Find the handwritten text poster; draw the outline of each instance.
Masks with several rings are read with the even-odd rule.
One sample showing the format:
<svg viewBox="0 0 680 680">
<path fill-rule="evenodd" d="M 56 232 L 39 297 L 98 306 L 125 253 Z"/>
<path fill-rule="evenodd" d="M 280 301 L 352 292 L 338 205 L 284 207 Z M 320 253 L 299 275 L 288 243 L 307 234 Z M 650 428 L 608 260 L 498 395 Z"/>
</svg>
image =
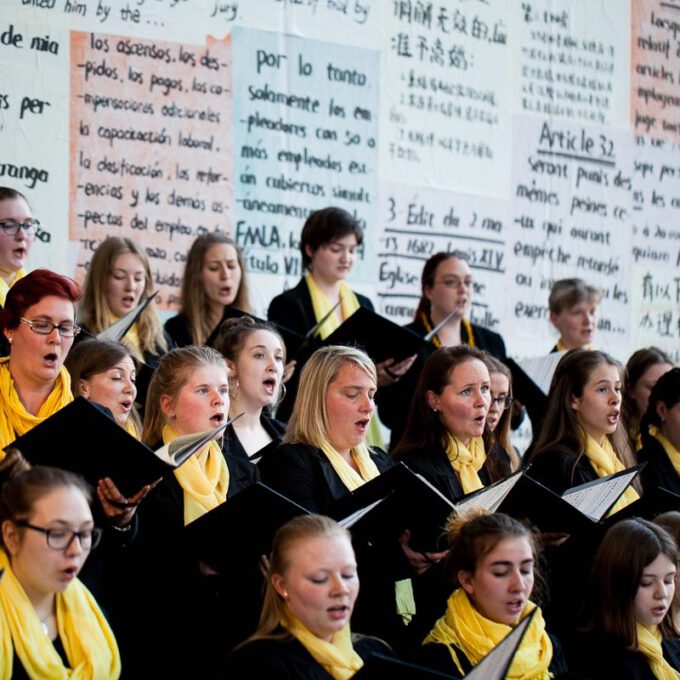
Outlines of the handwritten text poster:
<svg viewBox="0 0 680 680">
<path fill-rule="evenodd" d="M 212 42 L 201 50 L 183 44 L 127 39 L 105 34 L 72 33 L 71 108 L 70 239 L 81 244 L 76 273 L 81 280 L 93 252 L 101 240 L 109 235 L 127 236 L 143 243 L 152 264 L 155 285 L 164 289 L 158 303 L 165 308 L 175 307 L 187 250 L 196 236 L 214 230 L 231 231 L 231 86 L 229 42 Z"/>
</svg>

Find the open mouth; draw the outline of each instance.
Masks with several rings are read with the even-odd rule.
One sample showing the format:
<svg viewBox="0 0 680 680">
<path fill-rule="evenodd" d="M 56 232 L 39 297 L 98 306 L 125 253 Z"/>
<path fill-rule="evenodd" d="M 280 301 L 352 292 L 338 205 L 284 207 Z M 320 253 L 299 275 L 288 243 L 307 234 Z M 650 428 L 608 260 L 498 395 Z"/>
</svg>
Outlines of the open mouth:
<svg viewBox="0 0 680 680">
<path fill-rule="evenodd" d="M 130 307 L 134 306 L 136 299 L 134 296 L 127 295 L 122 297 L 122 305 L 125 307 Z"/>
<path fill-rule="evenodd" d="M 46 364 L 53 367 L 57 365 L 58 359 L 58 355 L 55 353 L 49 353 L 45 355 L 44 355 L 43 359 Z"/>
<path fill-rule="evenodd" d="M 128 412 L 131 410 L 132 406 L 132 401 L 126 400 L 124 401 L 119 402 L 119 404 L 121 408 L 124 412 Z"/>
<path fill-rule="evenodd" d="M 328 608 L 329 616 L 334 620 L 341 620 L 345 618 L 350 615 L 350 610 L 349 606 L 345 605 L 339 605 Z"/>
<path fill-rule="evenodd" d="M 510 613 L 515 614 L 519 614 L 523 611 L 524 607 L 524 601 L 520 599 L 521 600 L 514 600 L 507 603 L 507 608 Z"/>
<path fill-rule="evenodd" d="M 222 425 L 225 419 L 225 415 L 222 413 L 217 413 L 210 418 L 210 422 L 211 422 L 213 428 L 218 427 Z"/>
<path fill-rule="evenodd" d="M 70 581 L 76 577 L 78 570 L 75 566 L 71 566 L 73 567 L 68 567 L 60 571 L 60 573 L 63 580 Z"/>
<path fill-rule="evenodd" d="M 362 419 L 356 422 L 356 426 L 359 431 L 363 433 L 365 433 L 368 428 L 370 421 L 370 419 L 366 418 L 368 419 Z"/>
<path fill-rule="evenodd" d="M 27 255 L 27 250 L 24 248 L 17 248 L 12 251 L 15 257 L 19 259 L 24 259 Z"/>
<path fill-rule="evenodd" d="M 666 606 L 658 606 L 660 607 L 655 607 L 652 611 L 652 613 L 655 618 L 659 618 L 664 616 L 666 614 L 667 608 Z"/>
<path fill-rule="evenodd" d="M 277 386 L 277 382 L 275 378 L 266 378 L 263 382 L 266 391 L 269 395 L 273 395 L 275 391 Z"/>
<path fill-rule="evenodd" d="M 617 425 L 619 421 L 620 416 L 620 412 L 619 411 L 615 411 L 615 412 L 610 413 L 608 417 L 608 422 L 612 425 Z"/>
</svg>

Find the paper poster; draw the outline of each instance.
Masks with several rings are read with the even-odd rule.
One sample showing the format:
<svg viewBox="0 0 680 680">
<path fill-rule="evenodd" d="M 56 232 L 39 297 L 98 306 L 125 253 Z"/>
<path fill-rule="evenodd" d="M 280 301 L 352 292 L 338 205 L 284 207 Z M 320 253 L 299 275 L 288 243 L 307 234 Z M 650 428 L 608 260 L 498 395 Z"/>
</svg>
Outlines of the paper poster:
<svg viewBox="0 0 680 680">
<path fill-rule="evenodd" d="M 630 55 L 630 8 L 628 2 L 581 0 L 533 0 L 513 3 L 515 38 L 513 42 L 514 80 L 516 84 L 514 106 L 516 112 L 559 117 L 579 122 L 625 126 L 628 122 Z"/>
<path fill-rule="evenodd" d="M 151 263 L 155 288 L 161 291 L 156 301 L 164 310 L 177 308 L 179 288 L 187 252 L 194 238 L 204 232 L 232 230 L 231 72 L 229 39 L 224 42 L 210 41 L 207 48 L 158 41 L 126 40 L 107 34 L 73 33 L 71 54 L 70 239 L 81 244 L 75 275 L 82 281 L 90 259 L 99 242 L 109 235 L 127 236 L 143 244 Z M 121 54 L 121 42 L 125 47 L 126 54 Z"/>
<path fill-rule="evenodd" d="M 625 346 L 629 339 L 630 313 L 631 194 L 632 154 L 631 134 L 610 128 L 578 125 L 561 120 L 517 116 L 514 128 L 513 194 L 511 235 L 508 239 L 511 254 L 506 281 L 515 319 L 514 338 L 518 345 L 525 345 L 536 354 L 540 342 L 548 352 L 556 339 L 549 321 L 547 301 L 551 285 L 556 279 L 578 277 L 603 289 L 595 344 L 599 347 Z"/>
<path fill-rule="evenodd" d="M 238 68 L 234 68 L 234 122 L 234 236 L 244 251 L 249 272 L 278 277 L 269 284 L 276 292 L 296 283 L 302 273 L 298 244 L 301 229 L 310 211 L 333 205 L 341 207 L 355 215 L 366 231 L 366 243 L 359 253 L 351 281 L 372 282 L 375 264 L 369 257 L 377 211 L 378 53 L 372 51 L 236 28 L 233 33 L 234 54 L 238 54 Z"/>
<path fill-rule="evenodd" d="M 390 85 L 381 89 L 381 179 L 413 185 L 432 186 L 465 193 L 478 193 L 496 197 L 507 197 L 509 186 L 510 149 L 510 50 L 508 44 L 508 2 L 485 3 L 456 0 L 445 5 L 419 2 L 389 2 L 390 13 L 385 19 L 386 34 L 382 52 L 383 59 L 382 80 Z"/>
</svg>

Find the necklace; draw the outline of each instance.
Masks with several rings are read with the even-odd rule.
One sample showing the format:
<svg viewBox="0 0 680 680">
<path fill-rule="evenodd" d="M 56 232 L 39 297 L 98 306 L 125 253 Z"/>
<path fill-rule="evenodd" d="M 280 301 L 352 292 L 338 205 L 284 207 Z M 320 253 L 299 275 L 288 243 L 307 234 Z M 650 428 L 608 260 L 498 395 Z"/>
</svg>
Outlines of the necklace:
<svg viewBox="0 0 680 680">
<path fill-rule="evenodd" d="M 45 635 L 49 637 L 49 627 L 47 622 L 50 618 L 52 615 L 50 612 L 47 616 L 42 619 L 40 619 L 40 624 L 42 629 L 45 634 Z"/>
</svg>

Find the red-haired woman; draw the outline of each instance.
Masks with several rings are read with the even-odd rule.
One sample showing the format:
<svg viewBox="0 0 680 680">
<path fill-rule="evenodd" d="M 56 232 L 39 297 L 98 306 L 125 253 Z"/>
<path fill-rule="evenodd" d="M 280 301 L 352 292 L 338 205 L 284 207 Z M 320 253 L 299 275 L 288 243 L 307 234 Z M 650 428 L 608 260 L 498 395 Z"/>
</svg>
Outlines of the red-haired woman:
<svg viewBox="0 0 680 680">
<path fill-rule="evenodd" d="M 70 377 L 63 363 L 79 330 L 75 322 L 75 302 L 81 297 L 78 285 L 71 279 L 46 269 L 37 269 L 14 284 L 7 295 L 5 307 L 0 312 L 0 329 L 2 333 L 2 353 L 5 357 L 0 360 L 0 450 L 71 401 Z"/>
</svg>

